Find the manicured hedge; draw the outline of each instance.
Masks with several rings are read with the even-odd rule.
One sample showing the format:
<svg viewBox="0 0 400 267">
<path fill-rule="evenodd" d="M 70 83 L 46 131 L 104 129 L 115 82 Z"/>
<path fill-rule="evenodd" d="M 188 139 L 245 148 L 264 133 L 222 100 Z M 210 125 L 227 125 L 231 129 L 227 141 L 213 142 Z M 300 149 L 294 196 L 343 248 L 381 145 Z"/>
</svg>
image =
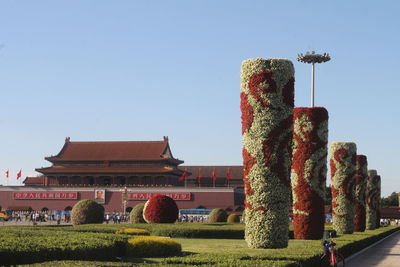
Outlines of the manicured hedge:
<svg viewBox="0 0 400 267">
<path fill-rule="evenodd" d="M 355 253 L 389 235 L 395 232 L 400 230 L 400 227 L 383 227 L 385 228 L 380 228 L 373 230 L 367 230 L 364 232 L 359 232 L 361 233 L 356 232 L 351 235 L 344 235 L 334 240 L 337 244 L 337 249 L 346 257 L 350 256 L 350 255 Z"/>
<path fill-rule="evenodd" d="M 129 262 L 122 262 L 100 261 L 79 261 L 67 260 L 65 261 L 50 261 L 37 263 L 35 264 L 23 265 L 21 266 L 38 267 L 123 267 L 142 266 Z"/>
<path fill-rule="evenodd" d="M 95 259 L 100 260 L 114 260 L 116 256 L 122 256 L 127 238 L 123 236 L 111 235 L 107 234 L 81 233 L 66 232 L 57 230 L 42 230 L 38 228 L 34 230 L 28 228 L 24 229 L 20 227 L 11 228 L 3 227 L 0 236 L 0 264 L 18 264 L 38 262 L 48 260 L 62 260 L 66 259 L 87 260 Z"/>
<path fill-rule="evenodd" d="M 180 254 L 182 250 L 181 245 L 177 242 L 169 238 L 165 238 L 152 236 L 139 236 L 132 239 L 129 239 L 126 248 L 126 256 L 131 257 L 162 257 L 178 255 Z"/>
<path fill-rule="evenodd" d="M 150 235 L 150 233 L 149 231 L 144 229 L 130 228 L 124 228 L 117 231 L 116 230 L 116 234 L 136 235 L 139 235 L 146 236 Z"/>
<path fill-rule="evenodd" d="M 177 238 L 181 237 L 184 238 L 210 238 L 233 239 L 244 239 L 244 224 L 211 223 L 175 223 L 173 224 L 127 224 L 123 225 L 119 224 L 88 225 L 70 226 L 63 227 L 63 231 L 103 233 L 114 233 L 118 230 L 127 227 L 132 228 L 145 229 L 149 231 L 151 235 L 160 236 L 165 236 Z M 289 239 L 293 239 L 293 230 L 289 230 Z M 55 227 L 44 227 L 44 229 L 52 229 Z M 292 229 L 292 226 L 288 227 Z"/>
</svg>

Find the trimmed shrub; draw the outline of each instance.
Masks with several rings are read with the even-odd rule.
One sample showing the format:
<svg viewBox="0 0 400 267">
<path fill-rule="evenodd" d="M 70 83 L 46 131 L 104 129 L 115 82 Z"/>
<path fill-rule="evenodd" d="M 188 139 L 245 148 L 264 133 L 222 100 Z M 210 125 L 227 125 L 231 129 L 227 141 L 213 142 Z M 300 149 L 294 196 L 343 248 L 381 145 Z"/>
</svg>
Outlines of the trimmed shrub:
<svg viewBox="0 0 400 267">
<path fill-rule="evenodd" d="M 128 240 L 126 247 L 126 256 L 135 257 L 161 257 L 179 255 L 182 249 L 180 244 L 172 239 L 152 236 L 140 236 Z"/>
<path fill-rule="evenodd" d="M 227 222 L 230 223 L 239 223 L 240 221 L 240 217 L 236 214 L 230 214 L 227 219 Z"/>
<path fill-rule="evenodd" d="M 128 238 L 121 235 L 115 235 L 96 233 L 65 232 L 58 230 L 63 228 L 54 227 L 55 230 L 42 230 L 42 227 L 38 227 L 26 228 L 22 226 L 13 228 L 3 227 L 0 236 L 0 261 L 2 266 L 6 264 L 10 265 L 25 264 L 50 260 L 113 260 L 117 257 L 123 256 L 125 249 L 125 245 Z"/>
<path fill-rule="evenodd" d="M 143 211 L 145 204 L 145 202 L 135 205 L 134 207 L 130 213 L 130 223 L 136 224 L 137 223 L 146 223 L 146 222 L 143 217 Z"/>
<path fill-rule="evenodd" d="M 92 200 L 86 199 L 87 200 L 82 200 L 78 202 L 74 205 L 72 209 L 71 220 L 73 225 L 87 224 L 98 223 L 102 223 L 104 218 L 104 207 L 101 205 Z"/>
<path fill-rule="evenodd" d="M 294 237 L 297 239 L 321 239 L 323 235 L 325 218 L 324 203 L 327 167 L 328 118 L 328 113 L 326 109 L 322 107 L 318 107 L 306 108 L 303 107 L 294 109 L 294 124 L 293 145 L 292 168 L 291 178 L 293 198 L 293 215 Z"/>
<path fill-rule="evenodd" d="M 355 189 L 355 209 L 354 232 L 361 232 L 365 231 L 366 225 L 366 205 L 365 201 L 366 195 L 366 190 L 368 175 L 367 161 L 367 157 L 363 155 L 357 155 L 356 162 L 356 166 Z"/>
<path fill-rule="evenodd" d="M 216 208 L 211 211 L 208 216 L 208 222 L 211 223 L 223 222 L 227 222 L 227 217 L 228 217 L 227 213 L 224 209 L 218 208 Z"/>
<path fill-rule="evenodd" d="M 244 203 L 246 212 L 245 231 L 245 240 L 250 248 L 283 248 L 288 246 L 288 231 L 291 184 L 290 186 L 290 178 L 292 148 L 294 93 L 294 68 L 291 61 L 284 59 L 269 59 L 257 58 L 243 61 L 241 69 L 241 101 L 240 105 L 241 111 L 243 146 L 242 150 L 244 169 L 244 189 L 246 197 Z"/>
<path fill-rule="evenodd" d="M 128 228 L 124 228 L 117 231 L 116 230 L 116 234 L 136 235 L 149 236 L 150 234 L 150 232 L 149 231 L 144 229 Z"/>
<path fill-rule="evenodd" d="M 335 142 L 331 144 L 330 151 L 330 161 L 332 184 L 331 188 L 332 192 L 332 205 L 333 227 L 337 232 L 339 234 L 350 234 L 354 232 L 354 193 L 356 162 L 356 144 L 348 142 Z"/>
<path fill-rule="evenodd" d="M 178 215 L 179 211 L 177 206 L 174 200 L 168 196 L 162 195 L 154 195 L 146 202 L 143 211 L 143 216 L 144 220 L 148 223 L 174 223 L 178 219 Z"/>
</svg>

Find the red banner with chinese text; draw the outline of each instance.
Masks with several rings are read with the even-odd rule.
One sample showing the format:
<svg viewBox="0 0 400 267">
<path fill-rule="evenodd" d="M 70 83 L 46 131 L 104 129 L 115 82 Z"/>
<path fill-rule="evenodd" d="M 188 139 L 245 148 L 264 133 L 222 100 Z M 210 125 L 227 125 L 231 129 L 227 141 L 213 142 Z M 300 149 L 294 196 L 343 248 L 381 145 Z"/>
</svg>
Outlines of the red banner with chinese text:
<svg viewBox="0 0 400 267">
<path fill-rule="evenodd" d="M 185 193 L 135 193 L 129 192 L 128 195 L 128 200 L 147 200 L 153 196 L 158 194 L 165 195 L 171 198 L 176 201 L 192 200 L 191 199 L 191 193 L 183 192 Z"/>
<path fill-rule="evenodd" d="M 18 200 L 69 200 L 77 200 L 78 198 L 78 192 L 13 192 L 13 199 Z"/>
</svg>

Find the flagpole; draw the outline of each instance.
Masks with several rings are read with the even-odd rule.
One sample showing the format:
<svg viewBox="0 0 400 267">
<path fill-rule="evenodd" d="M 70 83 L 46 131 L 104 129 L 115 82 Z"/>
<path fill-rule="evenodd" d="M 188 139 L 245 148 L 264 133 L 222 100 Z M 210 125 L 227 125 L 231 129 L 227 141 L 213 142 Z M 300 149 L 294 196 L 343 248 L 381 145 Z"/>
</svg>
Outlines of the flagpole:
<svg viewBox="0 0 400 267">
<path fill-rule="evenodd" d="M 185 189 L 187 186 L 187 180 L 185 176 L 184 185 Z M 185 173 L 187 169 L 185 167 Z"/>
<path fill-rule="evenodd" d="M 199 167 L 198 174 L 198 182 L 200 188 L 201 186 L 201 182 L 200 173 L 200 169 Z"/>
<path fill-rule="evenodd" d="M 230 179 L 227 175 L 227 179 L 228 189 L 229 187 L 229 181 Z M 230 175 L 230 168 L 228 168 L 228 172 Z"/>
<path fill-rule="evenodd" d="M 212 176 L 213 182 L 213 186 L 215 189 L 216 176 L 215 171 L 215 167 L 213 170 L 213 178 Z"/>
</svg>

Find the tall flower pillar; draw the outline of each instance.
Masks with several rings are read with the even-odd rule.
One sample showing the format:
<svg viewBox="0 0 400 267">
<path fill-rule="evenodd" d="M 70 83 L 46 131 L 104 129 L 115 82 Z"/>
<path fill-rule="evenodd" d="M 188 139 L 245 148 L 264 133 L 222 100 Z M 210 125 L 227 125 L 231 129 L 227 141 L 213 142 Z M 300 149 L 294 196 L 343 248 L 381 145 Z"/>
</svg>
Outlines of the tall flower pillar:
<svg viewBox="0 0 400 267">
<path fill-rule="evenodd" d="M 243 149 L 245 200 L 245 239 L 249 247 L 256 248 L 282 248 L 288 246 L 288 233 L 290 198 L 290 186 L 291 150 L 294 100 L 294 68 L 291 61 L 283 59 L 267 59 L 257 58 L 243 61 L 241 71 L 241 98 Z"/>
<path fill-rule="evenodd" d="M 381 200 L 381 176 L 377 175 L 376 182 L 376 196 L 375 200 L 376 204 L 376 228 L 379 228 L 380 226 L 381 212 L 380 214 Z"/>
<path fill-rule="evenodd" d="M 356 157 L 356 143 L 337 142 L 331 143 L 330 152 L 330 161 L 332 184 L 332 202 L 333 228 L 340 234 L 351 234 L 354 230 L 354 185 L 355 179 Z"/>
<path fill-rule="evenodd" d="M 367 188 L 366 191 L 366 229 L 368 230 L 372 230 L 376 229 L 377 214 L 376 213 L 376 200 L 377 190 L 376 185 L 379 179 L 376 170 L 368 170 Z"/>
<path fill-rule="evenodd" d="M 325 217 L 324 206 L 327 166 L 328 119 L 328 113 L 326 109 L 321 107 L 314 107 L 312 108 L 294 108 L 294 115 L 293 153 L 292 160 L 292 171 L 291 175 L 293 202 L 294 236 L 297 239 L 320 239 L 323 237 Z"/>
<path fill-rule="evenodd" d="M 368 175 L 367 161 L 367 157 L 363 155 L 357 155 L 356 160 L 356 165 L 355 188 L 355 207 L 354 230 L 356 232 L 361 232 L 365 231 L 366 225 L 366 204 L 365 200 L 366 196 L 366 190 Z"/>
</svg>

